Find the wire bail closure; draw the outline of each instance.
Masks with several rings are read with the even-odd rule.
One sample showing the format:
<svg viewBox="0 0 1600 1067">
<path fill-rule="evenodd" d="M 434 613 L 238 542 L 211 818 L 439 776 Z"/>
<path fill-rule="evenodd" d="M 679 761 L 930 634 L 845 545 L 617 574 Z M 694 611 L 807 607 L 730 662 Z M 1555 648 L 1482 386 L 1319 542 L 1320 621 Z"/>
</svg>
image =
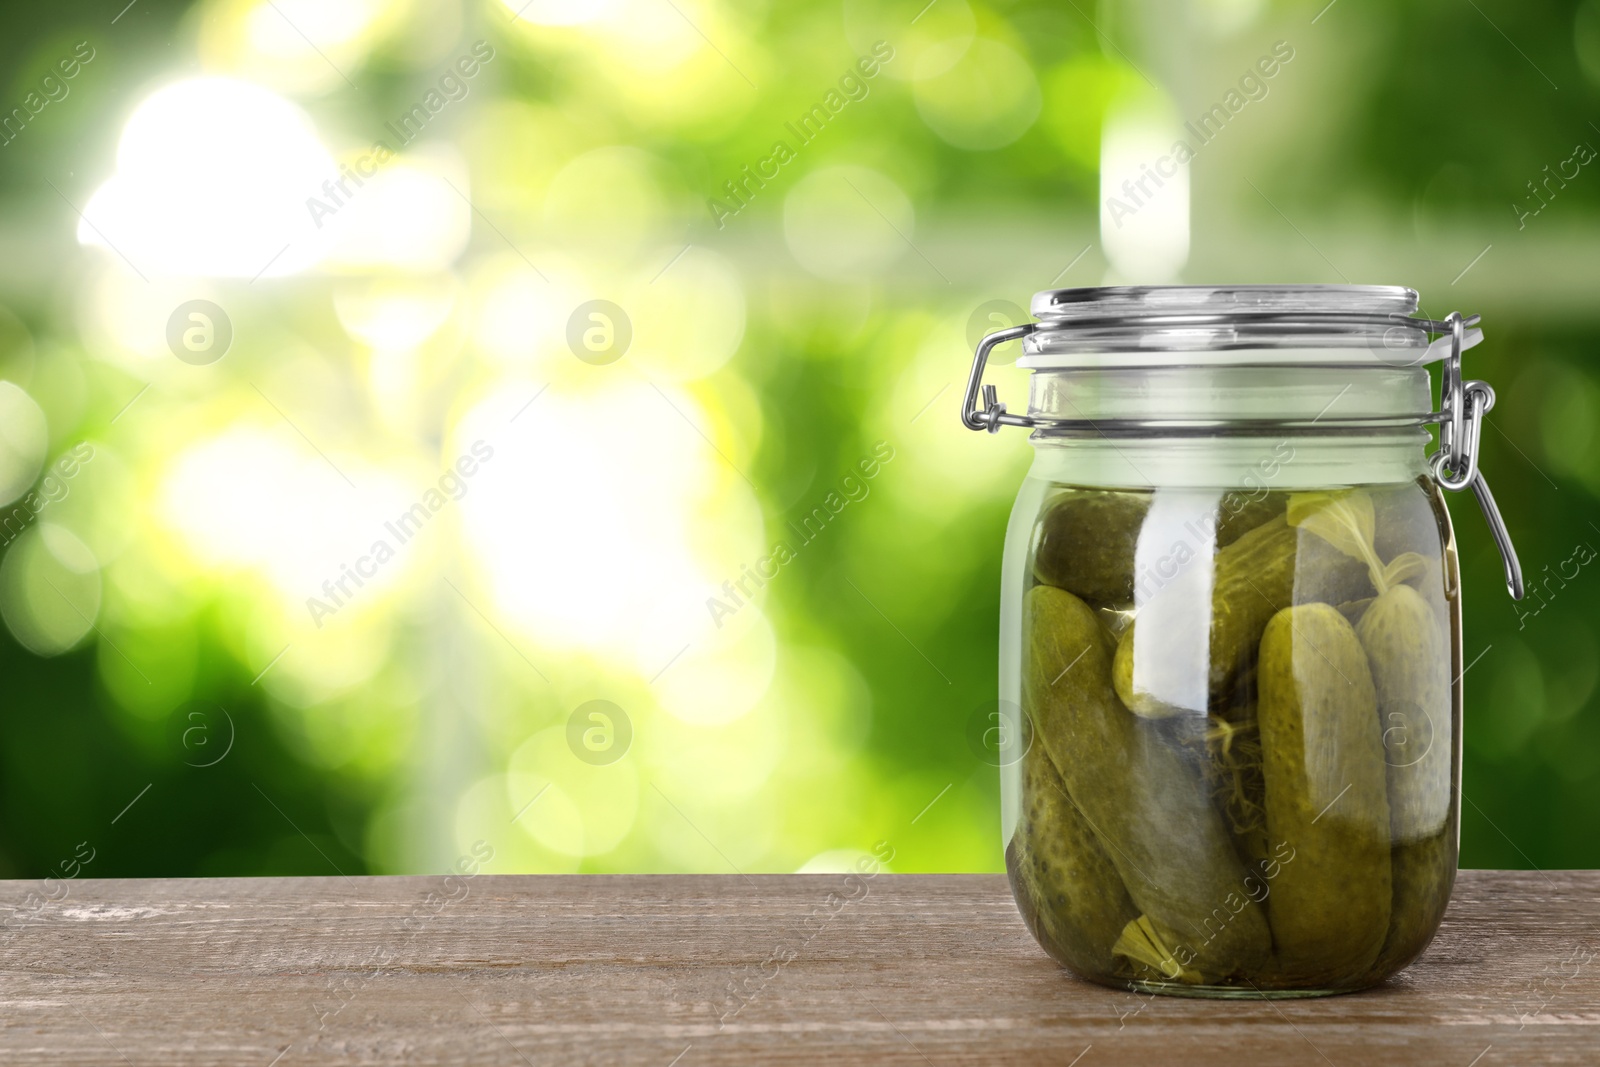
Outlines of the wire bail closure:
<svg viewBox="0 0 1600 1067">
<path fill-rule="evenodd" d="M 1440 410 L 1426 420 L 1439 423 L 1439 447 L 1427 460 L 1433 479 L 1443 488 L 1455 493 L 1471 487 L 1502 557 L 1508 591 L 1513 600 L 1521 601 L 1526 591 L 1517 554 L 1494 497 L 1477 463 L 1483 417 L 1495 404 L 1495 392 L 1482 380 L 1462 380 L 1461 361 L 1466 328 L 1478 325 L 1479 317 L 1452 312 L 1442 321 L 1411 320 L 1432 329 L 1447 328 L 1451 337 L 1451 349 L 1443 364 Z M 960 415 L 965 426 L 971 430 L 997 433 L 1001 426 L 1034 427 L 1038 421 L 1029 416 L 1009 414 L 1005 404 L 998 401 L 996 387 L 982 383 L 990 352 L 998 345 L 1030 336 L 1041 324 L 1031 322 L 986 334 L 977 344 Z"/>
<path fill-rule="evenodd" d="M 1478 465 L 1478 452 L 1483 418 L 1496 402 L 1492 386 L 1481 380 L 1462 381 L 1461 360 L 1465 328 L 1478 324 L 1479 316 L 1464 317 L 1458 312 L 1451 312 L 1444 320 L 1451 330 L 1451 349 L 1442 366 L 1438 450 L 1427 458 L 1434 480 L 1447 491 L 1458 492 L 1469 487 L 1473 490 L 1502 558 L 1508 591 L 1513 600 L 1520 601 L 1526 592 L 1519 559 L 1494 497 Z"/>
<path fill-rule="evenodd" d="M 981 384 L 990 351 L 1000 344 L 1025 337 L 1037 329 L 1037 323 L 1026 323 L 987 334 L 981 339 L 976 348 L 963 403 L 962 421 L 970 430 L 997 433 L 1001 425 L 1032 427 L 1036 421 L 1030 417 L 1008 414 L 1004 403 L 998 403 L 995 386 Z M 984 405 L 982 409 L 977 406 L 981 389 Z"/>
</svg>

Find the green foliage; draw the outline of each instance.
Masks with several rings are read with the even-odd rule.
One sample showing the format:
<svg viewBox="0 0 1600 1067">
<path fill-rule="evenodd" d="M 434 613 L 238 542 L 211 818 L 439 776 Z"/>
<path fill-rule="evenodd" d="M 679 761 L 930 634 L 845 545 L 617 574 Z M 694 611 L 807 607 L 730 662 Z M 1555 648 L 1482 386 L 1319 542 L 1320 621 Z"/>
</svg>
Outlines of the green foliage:
<svg viewBox="0 0 1600 1067">
<path fill-rule="evenodd" d="M 1502 595 L 1499 558 L 1469 498 L 1453 501 L 1465 589 L 1464 866 L 1600 865 L 1595 599 L 1579 546 L 1600 545 L 1592 293 L 1600 172 L 1587 165 L 1520 229 L 1515 204 L 1580 142 L 1598 144 L 1596 6 L 1547 2 L 1486 11 L 1446 4 L 1196 4 L 1156 21 L 1148 4 L 916 3 L 633 5 L 586 26 L 538 25 L 545 4 L 467 3 L 461 24 L 397 3 L 347 40 L 250 67 L 249 3 L 142 0 L 111 24 L 103 7 L 68 3 L 0 11 L 7 110 L 81 38 L 97 58 L 0 153 L 0 233 L 13 253 L 0 284 L 0 371 L 44 411 L 50 457 L 92 440 L 97 456 L 35 520 L 67 528 L 102 564 L 95 623 L 67 653 L 44 657 L 0 635 L 0 875 L 42 878 L 91 843 L 90 875 L 320 874 L 444 869 L 479 836 L 495 845 L 499 870 L 790 870 L 889 840 L 900 870 L 1001 870 L 996 773 L 966 747 L 967 721 L 993 699 L 1001 535 L 1029 451 L 1019 435 L 975 436 L 955 425 L 968 318 L 984 301 L 1117 279 L 1098 240 L 1100 142 L 1109 114 L 1126 104 L 1197 115 L 1282 39 L 1298 57 L 1193 163 L 1191 281 L 1367 281 L 1419 285 L 1429 311 L 1483 311 L 1488 337 L 1468 366 L 1500 391 L 1482 454 L 1537 596 L 1515 607 Z M 158 86 L 205 71 L 263 80 L 306 112 L 336 162 L 354 161 L 478 39 L 497 54 L 428 128 L 471 238 L 432 268 L 379 261 L 190 285 L 133 278 L 138 249 L 80 248 L 78 212 L 113 171 L 126 119 Z M 361 516 L 318 541 L 345 491 L 323 460 L 392 518 L 421 497 L 482 432 L 497 452 L 404 557 L 318 629 L 303 604 L 384 532 Z M 206 294 L 229 309 L 235 345 L 218 364 L 194 368 L 126 340 L 140 310 Z M 863 487 L 720 627 L 702 606 L 839 490 L 846 475 Z M 628 710 L 634 747 L 610 766 L 571 761 L 563 740 L 573 709 L 600 698 Z M 614 300 L 633 316 L 633 347 L 609 366 L 574 360 L 565 332 L 574 305 Z M 647 605 L 672 622 L 644 637 L 631 595 L 668 574 L 683 582 Z M 813 137 L 790 128 L 836 90 L 844 102 Z M 322 543 L 334 554 L 295 571 L 286 546 Z M 362 186 L 329 222 L 340 225 L 378 198 Z M 855 65 L 881 40 L 894 52 L 870 77 Z M 871 479 L 859 471 L 881 441 L 895 453 Z M 229 523 L 230 511 L 270 502 L 263 518 Z M 780 140 L 793 155 L 756 180 Z M 1016 408 L 1022 379 L 999 368 Z M 216 139 L 192 129 L 194 159 Z"/>
</svg>

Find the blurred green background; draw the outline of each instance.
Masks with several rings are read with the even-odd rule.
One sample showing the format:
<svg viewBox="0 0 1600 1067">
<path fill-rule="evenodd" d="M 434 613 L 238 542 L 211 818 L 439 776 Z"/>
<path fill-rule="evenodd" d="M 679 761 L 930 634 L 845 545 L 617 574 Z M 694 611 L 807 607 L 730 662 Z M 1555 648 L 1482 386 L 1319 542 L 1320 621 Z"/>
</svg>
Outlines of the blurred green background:
<svg viewBox="0 0 1600 1067">
<path fill-rule="evenodd" d="M 1482 458 L 1534 582 L 1600 538 L 1600 380 L 1593 366 L 1600 273 L 1600 3 L 1194 0 L 1184 3 L 722 3 L 717 0 L 226 0 L 8 7 L 0 15 L 0 380 L 0 616 L 0 876 L 436 872 L 481 838 L 496 850 L 488 871 L 775 871 L 836 869 L 883 839 L 898 871 L 999 870 L 997 774 L 967 740 L 994 695 L 1000 537 L 1030 451 L 1024 434 L 972 435 L 954 417 L 974 330 L 999 325 L 1038 288 L 1125 282 L 1366 282 L 1416 286 L 1428 313 L 1481 312 L 1488 339 L 1466 362 L 1500 391 Z M 1591 567 L 1518 609 L 1503 593 L 1498 557 L 1470 497 L 1456 497 L 1468 657 L 1462 865 L 1552 868 L 1600 865 L 1600 724 L 1593 713 L 1600 668 Z M 1126 227 L 1101 224 L 1119 180 L 1220 104 L 1228 121 Z M 999 369 L 1001 395 L 1021 401 L 1019 371 Z"/>
</svg>

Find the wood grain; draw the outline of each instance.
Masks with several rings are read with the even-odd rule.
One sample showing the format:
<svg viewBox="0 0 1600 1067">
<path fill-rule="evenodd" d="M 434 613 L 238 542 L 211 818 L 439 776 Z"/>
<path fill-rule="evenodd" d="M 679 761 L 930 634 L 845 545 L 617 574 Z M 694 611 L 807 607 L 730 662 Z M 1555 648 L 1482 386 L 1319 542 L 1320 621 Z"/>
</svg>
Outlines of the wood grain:
<svg viewBox="0 0 1600 1067">
<path fill-rule="evenodd" d="M 9 1064 L 325 1063 L 632 1064 L 681 1067 L 757 1063 L 1184 1065 L 1306 1064 L 1479 1067 L 1600 1062 L 1600 872 L 1463 872 L 1439 938 L 1419 963 L 1376 991 L 1310 1001 L 1208 1003 L 1120 992 L 1077 981 L 1043 956 L 1022 926 L 1002 875 L 879 875 L 852 891 L 841 876 L 523 876 L 72 881 L 63 899 L 40 903 L 40 883 L 0 882 L 0 1059 Z"/>
</svg>

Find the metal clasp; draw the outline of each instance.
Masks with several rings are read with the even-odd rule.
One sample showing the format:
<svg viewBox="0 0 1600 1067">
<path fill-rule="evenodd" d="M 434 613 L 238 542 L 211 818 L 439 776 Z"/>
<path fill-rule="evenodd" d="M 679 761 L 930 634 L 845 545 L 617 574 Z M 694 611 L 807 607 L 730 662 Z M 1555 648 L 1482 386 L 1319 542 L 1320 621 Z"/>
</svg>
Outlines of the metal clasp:
<svg viewBox="0 0 1600 1067">
<path fill-rule="evenodd" d="M 1439 429 L 1439 448 L 1428 460 L 1435 481 L 1446 490 L 1457 492 L 1471 486 L 1502 556 L 1508 590 L 1514 600 L 1522 600 L 1524 593 L 1524 583 L 1517 554 L 1496 502 L 1477 463 L 1483 418 L 1495 403 L 1495 392 L 1487 383 L 1479 380 L 1462 381 L 1461 359 L 1465 329 L 1478 323 L 1479 316 L 1463 317 L 1459 312 L 1453 312 L 1443 320 L 1452 333 L 1451 350 L 1443 364 Z"/>
<path fill-rule="evenodd" d="M 1001 425 L 1031 427 L 1035 423 L 1031 417 L 1008 414 L 1004 403 L 998 402 L 995 386 L 982 384 L 982 379 L 990 351 L 1000 344 L 1027 336 L 1037 328 L 1037 323 L 1026 323 L 987 334 L 981 339 L 976 348 L 962 407 L 962 421 L 970 430 L 997 433 Z M 981 389 L 983 408 L 977 407 Z"/>
</svg>

